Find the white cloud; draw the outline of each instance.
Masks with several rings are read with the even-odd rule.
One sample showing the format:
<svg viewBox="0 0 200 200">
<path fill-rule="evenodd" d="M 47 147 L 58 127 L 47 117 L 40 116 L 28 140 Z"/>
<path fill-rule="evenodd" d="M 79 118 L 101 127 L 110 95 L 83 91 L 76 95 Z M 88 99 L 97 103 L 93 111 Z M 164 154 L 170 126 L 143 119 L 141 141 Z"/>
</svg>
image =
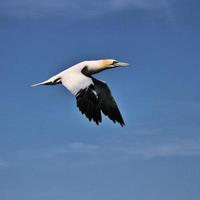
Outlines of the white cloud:
<svg viewBox="0 0 200 200">
<path fill-rule="evenodd" d="M 53 15 L 70 15 L 71 17 L 90 16 L 105 14 L 107 12 L 126 9 L 131 7 L 136 9 L 149 10 L 159 10 L 164 13 L 169 10 L 171 4 L 174 0 L 115 0 L 105 0 L 101 1 L 85 0 L 57 0 L 59 1 L 51 0 L 17 0 L 19 1 L 12 0 L 8 0 L 0 3 L 1 9 L 1 15 L 7 16 L 24 17 L 37 17 Z"/>
<path fill-rule="evenodd" d="M 97 145 L 86 144 L 81 142 L 74 142 L 76 143 L 72 143 L 66 146 L 66 149 L 69 153 L 70 151 L 75 152 L 79 152 L 92 153 L 96 153 L 94 152 L 98 151 L 99 146 Z"/>
<path fill-rule="evenodd" d="M 133 6 L 138 8 L 152 10 L 163 8 L 166 8 L 164 7 L 168 6 L 169 1 L 163 0 L 111 0 L 111 2 L 114 6 L 123 7 Z"/>
<path fill-rule="evenodd" d="M 81 142 L 75 142 L 60 146 L 52 148 L 26 150 L 20 151 L 16 154 L 13 154 L 10 163 L 13 163 L 15 165 L 39 165 L 44 166 L 47 164 L 52 167 L 73 168 L 106 164 L 118 162 L 123 162 L 134 159 L 142 159 L 147 160 L 156 158 L 171 157 L 183 157 L 200 156 L 200 138 L 194 139 L 176 139 L 169 141 L 157 142 L 150 140 L 146 138 L 146 140 L 135 140 L 113 141 L 110 143 L 93 144 L 89 144 Z"/>
<path fill-rule="evenodd" d="M 199 156 L 200 154 L 200 139 L 186 139 L 182 140 L 180 139 L 176 139 L 170 142 L 158 142 L 157 144 L 151 141 L 147 142 L 148 141 L 144 142 L 141 141 L 136 143 L 122 142 L 113 141 L 112 144 L 107 144 L 95 145 L 80 143 L 74 143 L 67 145 L 66 150 L 66 152 L 77 153 L 95 154 L 102 155 L 107 155 L 120 157 L 124 155 L 132 157 L 149 158 L 159 157 L 174 156 Z"/>
<path fill-rule="evenodd" d="M 145 159 L 149 159 L 159 157 L 181 156 L 200 156 L 200 140 L 193 140 L 189 139 L 191 140 L 177 140 L 175 141 L 158 144 L 152 144 L 148 145 L 145 147 L 133 148 L 135 147 L 129 147 L 125 149 L 124 150 L 128 153 L 134 156 L 139 156 Z"/>
</svg>

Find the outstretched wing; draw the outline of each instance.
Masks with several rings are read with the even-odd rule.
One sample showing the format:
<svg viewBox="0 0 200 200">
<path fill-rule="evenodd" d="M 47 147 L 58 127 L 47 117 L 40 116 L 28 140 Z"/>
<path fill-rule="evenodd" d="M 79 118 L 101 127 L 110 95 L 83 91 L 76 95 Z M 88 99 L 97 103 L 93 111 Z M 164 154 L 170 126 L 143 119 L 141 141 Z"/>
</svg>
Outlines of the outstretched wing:
<svg viewBox="0 0 200 200">
<path fill-rule="evenodd" d="M 78 93 L 76 95 L 77 102 L 77 106 L 83 115 L 84 113 L 91 122 L 91 120 L 95 121 L 97 125 L 102 122 L 101 111 L 107 116 L 115 123 L 118 122 L 123 127 L 125 124 L 121 114 L 117 105 L 112 95 L 110 90 L 106 84 L 96 79 L 91 77 L 94 84 L 90 84 L 88 87 L 80 89 Z"/>
<path fill-rule="evenodd" d="M 81 74 L 77 75 L 76 73 L 75 81 L 70 81 L 66 78 L 63 82 L 62 80 L 63 85 L 67 88 L 74 94 L 75 94 L 77 102 L 77 106 L 82 114 L 86 114 L 85 115 L 90 121 L 93 120 L 97 125 L 102 122 L 101 111 L 107 116 L 115 123 L 118 122 L 122 126 L 126 125 L 125 124 L 122 117 L 118 107 L 112 95 L 110 90 L 106 84 L 90 76 L 86 76 L 85 74 Z"/>
<path fill-rule="evenodd" d="M 98 101 L 100 106 L 100 108 L 104 114 L 110 118 L 114 123 L 117 122 L 123 127 L 125 124 L 123 119 L 116 102 L 115 103 L 115 99 L 113 97 L 109 88 L 105 83 L 98 80 L 94 78 L 92 78 L 92 79 L 94 83 L 94 88 L 96 92 L 98 97 Z"/>
<path fill-rule="evenodd" d="M 98 98 L 94 89 L 94 84 L 91 78 L 83 74 L 76 71 L 67 71 L 65 75 L 62 79 L 62 84 L 73 94 L 74 94 L 77 100 L 77 106 L 81 112 L 81 113 L 86 115 L 86 116 L 90 121 L 92 120 L 96 122 L 98 125 L 101 121 L 101 113 Z"/>
<path fill-rule="evenodd" d="M 94 86 L 92 83 L 91 85 L 86 88 L 80 90 L 76 95 L 77 102 L 77 106 L 81 112 L 81 113 L 86 115 L 90 122 L 92 120 L 96 122 L 97 126 L 102 120 L 101 116 L 100 103 L 98 97 L 95 91 Z"/>
</svg>

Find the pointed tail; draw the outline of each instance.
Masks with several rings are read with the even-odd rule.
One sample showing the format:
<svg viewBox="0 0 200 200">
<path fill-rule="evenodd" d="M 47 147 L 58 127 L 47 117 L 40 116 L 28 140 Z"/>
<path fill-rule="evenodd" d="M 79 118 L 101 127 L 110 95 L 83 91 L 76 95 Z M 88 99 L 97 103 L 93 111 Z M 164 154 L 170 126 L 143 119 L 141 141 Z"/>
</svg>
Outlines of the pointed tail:
<svg viewBox="0 0 200 200">
<path fill-rule="evenodd" d="M 42 82 L 35 84 L 31 85 L 31 87 L 34 87 L 42 85 L 47 85 L 51 83 L 47 80 L 47 81 Z"/>
</svg>

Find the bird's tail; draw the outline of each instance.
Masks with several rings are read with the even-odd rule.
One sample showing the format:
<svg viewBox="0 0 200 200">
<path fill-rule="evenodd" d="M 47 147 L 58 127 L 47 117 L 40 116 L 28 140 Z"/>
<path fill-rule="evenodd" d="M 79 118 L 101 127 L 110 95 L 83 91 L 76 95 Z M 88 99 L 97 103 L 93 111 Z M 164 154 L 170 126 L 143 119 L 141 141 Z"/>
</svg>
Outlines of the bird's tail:
<svg viewBox="0 0 200 200">
<path fill-rule="evenodd" d="M 50 83 L 48 79 L 47 81 L 42 82 L 31 85 L 31 87 L 33 87 L 43 85 L 48 85 Z"/>
</svg>

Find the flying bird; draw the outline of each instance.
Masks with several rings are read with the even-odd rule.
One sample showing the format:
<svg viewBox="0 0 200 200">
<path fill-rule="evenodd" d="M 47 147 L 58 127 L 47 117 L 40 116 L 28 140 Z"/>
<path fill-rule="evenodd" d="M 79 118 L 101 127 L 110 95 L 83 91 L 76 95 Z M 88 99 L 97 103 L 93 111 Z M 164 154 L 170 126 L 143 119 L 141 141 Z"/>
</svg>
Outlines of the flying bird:
<svg viewBox="0 0 200 200">
<path fill-rule="evenodd" d="M 85 115 L 89 120 L 89 121 L 93 120 L 98 125 L 102 120 L 101 112 L 102 113 L 107 116 L 115 123 L 119 123 L 123 127 L 125 124 L 116 102 L 112 95 L 110 90 L 106 83 L 96 79 L 91 75 L 101 72 L 101 71 L 118 67 L 123 67 L 128 66 L 128 63 L 124 63 L 113 59 L 101 59 L 103 60 L 98 60 L 84 61 L 77 64 L 63 71 L 43 82 L 32 85 L 32 87 L 43 85 L 51 85 L 62 84 L 66 88 L 76 97 L 77 105 L 81 113 Z"/>
</svg>

